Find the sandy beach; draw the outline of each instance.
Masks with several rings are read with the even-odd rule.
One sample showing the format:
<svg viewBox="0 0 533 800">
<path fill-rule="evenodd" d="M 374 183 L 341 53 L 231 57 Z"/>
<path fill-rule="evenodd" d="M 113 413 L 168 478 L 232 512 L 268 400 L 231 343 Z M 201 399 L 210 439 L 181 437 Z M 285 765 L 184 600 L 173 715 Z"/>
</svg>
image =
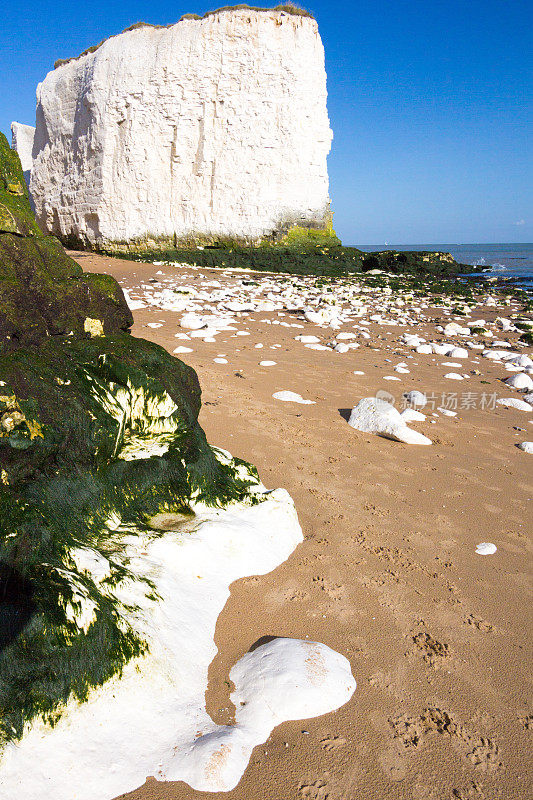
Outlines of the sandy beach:
<svg viewBox="0 0 533 800">
<path fill-rule="evenodd" d="M 197 793 L 183 783 L 160 783 L 150 776 L 143 787 L 124 796 L 132 800 L 180 800 L 196 798 L 244 800 L 526 800 L 531 782 L 531 539 L 532 458 L 515 445 L 533 439 L 533 413 L 501 405 L 495 400 L 524 396 L 501 381 L 517 373 L 504 369 L 504 361 L 482 357 L 483 348 L 468 349 L 468 358 L 418 352 L 401 338 L 413 333 L 429 342 L 453 342 L 460 348 L 473 341 L 498 349 L 482 336 L 445 336 L 436 326 L 484 319 L 495 341 L 510 343 L 516 354 L 531 354 L 531 347 L 516 346 L 520 333 L 503 331 L 493 320 L 514 315 L 522 306 L 479 306 L 462 319 L 426 303 L 413 324 L 390 324 L 370 319 L 385 294 L 369 294 L 366 312 L 333 328 L 308 321 L 299 310 L 232 311 L 233 324 L 205 340 L 179 324 L 185 313 L 155 306 L 145 295 L 186 286 L 207 293 L 226 288 L 244 291 L 241 280 L 283 282 L 283 277 L 133 262 L 85 253 L 71 253 L 85 270 L 114 275 L 135 305 L 133 335 L 146 338 L 174 352 L 197 371 L 202 389 L 201 423 L 209 441 L 256 465 L 268 488 L 284 487 L 294 499 L 305 539 L 284 564 L 267 575 L 236 581 L 216 627 L 218 654 L 210 667 L 207 709 L 217 723 L 232 722 L 229 670 L 258 640 L 269 636 L 307 638 L 324 643 L 348 658 L 358 687 L 350 702 L 335 712 L 315 719 L 283 723 L 263 746 L 257 747 L 238 787 L 227 793 Z M 360 399 L 389 391 L 401 409 L 403 392 L 418 390 L 426 395 L 425 421 L 409 424 L 434 442 L 430 447 L 409 445 L 351 428 L 346 419 Z M 283 402 L 272 395 L 282 391 L 294 392 L 313 403 Z M 488 557 L 476 553 L 477 544 L 494 543 L 498 550 Z M 310 349 L 296 336 L 315 336 L 323 349 Z M 334 342 L 360 345 L 333 351 Z"/>
</svg>

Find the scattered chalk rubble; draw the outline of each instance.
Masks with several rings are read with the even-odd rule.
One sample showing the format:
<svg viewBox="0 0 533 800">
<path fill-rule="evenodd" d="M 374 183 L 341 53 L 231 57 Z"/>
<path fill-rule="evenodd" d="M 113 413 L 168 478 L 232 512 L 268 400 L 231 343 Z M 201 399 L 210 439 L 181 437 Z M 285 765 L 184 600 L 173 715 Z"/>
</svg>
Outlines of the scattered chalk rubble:
<svg viewBox="0 0 533 800">
<path fill-rule="evenodd" d="M 154 262 L 154 266 L 172 266 L 165 275 L 160 269 L 154 279 L 129 290 L 128 301 L 133 309 L 151 307 L 176 313 L 177 338 L 191 340 L 181 342 L 174 352 L 185 356 L 194 350 L 192 339 L 208 345 L 223 339 L 226 348 L 230 337 L 249 337 L 255 330 L 254 326 L 277 326 L 277 330 L 295 328 L 292 338 L 299 346 L 316 353 L 317 359 L 334 357 L 349 362 L 352 374 L 363 376 L 366 370 L 358 369 L 360 348 L 369 347 L 378 352 L 394 351 L 397 360 L 385 359 L 388 370 L 379 377 L 393 389 L 409 378 L 415 378 L 418 363 L 434 365 L 436 385 L 423 387 L 435 396 L 461 394 L 461 384 L 469 389 L 475 376 L 484 377 L 483 364 L 500 366 L 503 373 L 499 377 L 491 376 L 491 389 L 474 386 L 478 393 L 497 393 L 496 407 L 510 412 L 533 410 L 525 395 L 533 393 L 533 359 L 520 340 L 521 330 L 513 323 L 520 315 L 520 303 L 512 296 L 495 298 L 488 291 L 462 303 L 448 296 L 437 297 L 424 291 L 422 283 L 415 289 L 394 290 L 386 284 L 389 278 L 399 279 L 385 273 L 336 279 L 222 269 L 216 272 L 191 265 Z M 441 402 L 433 408 L 435 418 L 465 416 L 470 407 L 449 407 Z M 275 399 L 310 404 L 294 388 L 294 392 L 283 392 Z M 487 311 L 500 305 L 500 316 L 487 319 Z M 515 397 L 501 397 L 503 386 L 517 393 Z M 256 362 L 258 367 L 277 366 L 266 359 Z M 227 364 L 227 357 L 216 356 L 215 363 Z M 423 435 L 413 431 L 415 440 Z M 252 346 L 262 348 L 264 344 L 258 342 Z"/>
</svg>

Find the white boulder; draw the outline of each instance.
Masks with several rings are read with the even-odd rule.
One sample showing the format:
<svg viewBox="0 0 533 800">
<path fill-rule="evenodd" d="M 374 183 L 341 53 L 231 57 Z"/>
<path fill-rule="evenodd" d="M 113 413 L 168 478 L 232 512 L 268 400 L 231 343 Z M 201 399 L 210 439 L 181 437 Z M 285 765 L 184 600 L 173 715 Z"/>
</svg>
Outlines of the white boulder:
<svg viewBox="0 0 533 800">
<path fill-rule="evenodd" d="M 417 390 L 413 390 L 404 393 L 403 397 L 410 406 L 422 408 L 427 404 L 427 398 L 425 394 Z"/>
<path fill-rule="evenodd" d="M 529 411 L 533 411 L 533 406 L 529 403 L 519 399 L 515 398 L 501 398 L 497 399 L 496 403 L 505 407 L 509 407 L 518 410 Z"/>
<path fill-rule="evenodd" d="M 427 445 L 432 444 L 431 440 L 422 434 L 409 428 L 398 410 L 388 402 L 377 398 L 369 397 L 361 400 L 352 410 L 349 420 L 349 425 L 355 429 L 368 433 L 374 433 L 403 443 Z"/>
<path fill-rule="evenodd" d="M 455 322 L 452 322 L 447 324 L 444 328 L 444 333 L 446 336 L 465 335 L 470 335 L 470 327 L 464 327 Z"/>
<path fill-rule="evenodd" d="M 518 449 L 522 450 L 524 452 L 529 454 L 533 454 L 533 442 L 526 441 L 519 444 L 517 444 Z"/>
<path fill-rule="evenodd" d="M 518 390 L 529 391 L 533 390 L 533 379 L 527 374 L 523 372 L 519 372 L 506 379 L 505 378 L 504 383 L 509 386 Z"/>
</svg>

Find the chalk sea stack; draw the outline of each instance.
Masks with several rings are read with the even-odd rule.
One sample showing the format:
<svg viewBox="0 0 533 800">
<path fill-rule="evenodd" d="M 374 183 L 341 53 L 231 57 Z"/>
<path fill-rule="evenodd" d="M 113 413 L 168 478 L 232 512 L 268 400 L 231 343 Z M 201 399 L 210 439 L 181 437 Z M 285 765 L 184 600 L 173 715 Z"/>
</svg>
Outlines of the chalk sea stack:
<svg viewBox="0 0 533 800">
<path fill-rule="evenodd" d="M 330 207 L 327 159 L 333 137 L 328 118 L 324 50 L 314 16 L 289 4 L 270 9 L 239 6 L 222 8 L 204 15 L 187 14 L 175 24 L 166 26 L 138 23 L 72 58 L 59 60 L 37 88 L 36 128 L 13 122 L 13 145 L 21 157 L 39 225 L 67 245 L 142 258 L 162 258 L 209 267 L 221 266 L 309 274 L 337 275 L 374 269 L 451 276 L 465 270 L 447 253 L 363 252 L 354 247 L 343 247 L 334 230 Z"/>
<path fill-rule="evenodd" d="M 238 8 L 221 9 L 197 19 L 191 14 L 170 27 L 139 25 L 107 40 L 79 57 L 60 62 L 38 86 L 31 189 L 39 224 L 65 241 L 115 251 L 173 244 L 178 241 L 228 238 L 253 242 L 282 233 L 294 224 L 323 229 L 329 221 L 327 158 L 332 138 L 327 112 L 324 52 L 315 19 L 299 11 Z"/>
</svg>

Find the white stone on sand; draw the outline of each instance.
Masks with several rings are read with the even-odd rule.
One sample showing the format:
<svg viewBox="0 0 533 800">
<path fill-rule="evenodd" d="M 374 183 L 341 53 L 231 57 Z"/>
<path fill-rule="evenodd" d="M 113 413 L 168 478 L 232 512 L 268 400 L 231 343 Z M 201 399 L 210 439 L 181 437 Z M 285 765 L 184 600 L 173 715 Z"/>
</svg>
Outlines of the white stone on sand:
<svg viewBox="0 0 533 800">
<path fill-rule="evenodd" d="M 286 638 L 277 638 L 247 653 L 232 668 L 229 677 L 235 687 L 230 698 L 236 709 L 234 725 L 221 726 L 213 732 L 196 739 L 188 750 L 174 760 L 175 777 L 171 768 L 167 774 L 168 780 L 183 780 L 198 791 L 229 791 L 237 785 L 249 761 L 253 747 L 267 740 L 274 727 L 284 721 L 310 718 L 332 711 L 347 703 L 357 687 L 347 659 L 322 643 Z"/>
<path fill-rule="evenodd" d="M 533 442 L 526 441 L 519 444 L 517 444 L 518 449 L 522 450 L 524 452 L 529 454 L 533 454 Z"/>
<path fill-rule="evenodd" d="M 183 316 L 180 321 L 181 328 L 192 330 L 198 330 L 207 326 L 206 322 L 200 317 L 194 313 L 188 313 Z"/>
<path fill-rule="evenodd" d="M 483 542 L 476 546 L 475 552 L 480 555 L 489 555 L 493 554 L 497 551 L 497 547 L 493 543 Z"/>
<path fill-rule="evenodd" d="M 533 379 L 528 375 L 522 372 L 520 372 L 510 377 L 505 379 L 504 382 L 506 385 L 519 390 L 529 391 L 533 390 Z"/>
<path fill-rule="evenodd" d="M 417 390 L 411 390 L 411 391 L 403 393 L 403 397 L 407 403 L 411 406 L 415 407 L 422 408 L 427 404 L 427 398 L 425 394 Z"/>
<path fill-rule="evenodd" d="M 288 402 L 292 402 L 302 404 L 315 404 L 315 401 L 307 400 L 303 399 L 300 394 L 290 391 L 286 390 L 282 390 L 277 392 L 272 395 L 273 398 L 283 401 Z"/>
<path fill-rule="evenodd" d="M 298 336 L 294 337 L 296 341 L 299 341 L 305 344 L 315 343 L 319 343 L 320 339 L 317 337 L 313 335 L 296 335 Z"/>
<path fill-rule="evenodd" d="M 400 415 L 406 424 L 407 423 L 412 422 L 425 421 L 426 417 L 427 416 L 412 408 L 407 408 L 402 411 Z"/>
<path fill-rule="evenodd" d="M 465 335 L 470 335 L 470 327 L 464 327 L 455 322 L 452 322 L 447 324 L 444 328 L 444 333 L 446 336 Z"/>
<path fill-rule="evenodd" d="M 468 358 L 468 351 L 464 348 L 454 347 L 449 353 L 448 355 L 453 358 L 457 358 L 466 359 Z"/>
<path fill-rule="evenodd" d="M 529 412 L 533 411 L 533 405 L 517 398 L 501 398 L 496 400 L 497 404 L 507 407 L 513 408 L 517 410 L 527 411 Z"/>
<path fill-rule="evenodd" d="M 420 433 L 409 428 L 396 408 L 386 401 L 373 397 L 369 397 L 361 400 L 352 410 L 349 420 L 349 425 L 357 430 L 368 433 L 374 433 L 403 443 L 427 445 L 432 444 L 431 440 Z"/>
</svg>

